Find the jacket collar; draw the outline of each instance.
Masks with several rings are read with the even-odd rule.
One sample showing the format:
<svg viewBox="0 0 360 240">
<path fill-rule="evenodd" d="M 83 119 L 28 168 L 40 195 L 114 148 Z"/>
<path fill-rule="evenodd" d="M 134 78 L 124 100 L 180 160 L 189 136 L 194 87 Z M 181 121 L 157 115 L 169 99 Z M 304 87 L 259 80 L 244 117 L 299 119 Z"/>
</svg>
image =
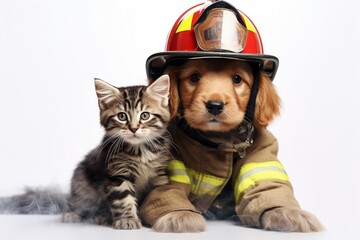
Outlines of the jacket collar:
<svg viewBox="0 0 360 240">
<path fill-rule="evenodd" d="M 229 133 L 204 132 L 197 129 L 194 129 L 189 126 L 184 118 L 182 118 L 177 121 L 177 126 L 190 138 L 198 142 L 207 147 L 217 149 L 221 151 L 229 152 L 238 153 L 240 158 L 244 158 L 246 155 L 246 149 L 251 146 L 253 142 L 254 130 L 254 126 L 250 121 L 244 120 L 238 127 L 234 129 Z"/>
</svg>

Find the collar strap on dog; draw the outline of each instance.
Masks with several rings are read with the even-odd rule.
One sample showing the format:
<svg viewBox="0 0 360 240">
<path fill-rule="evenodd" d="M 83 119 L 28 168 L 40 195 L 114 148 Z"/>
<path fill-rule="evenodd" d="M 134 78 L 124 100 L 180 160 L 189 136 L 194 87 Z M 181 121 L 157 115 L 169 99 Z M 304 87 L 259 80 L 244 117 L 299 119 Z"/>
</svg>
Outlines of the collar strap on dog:
<svg viewBox="0 0 360 240">
<path fill-rule="evenodd" d="M 208 147 L 217 149 L 225 152 L 229 152 L 238 153 L 240 158 L 244 158 L 246 155 L 246 149 L 253 144 L 254 126 L 250 121 L 244 120 L 238 127 L 236 131 L 237 136 L 241 141 L 238 143 L 227 144 L 223 143 L 216 143 L 204 137 L 201 131 L 190 128 L 183 117 L 177 122 L 177 126 L 184 131 L 187 136 L 203 145 Z"/>
</svg>

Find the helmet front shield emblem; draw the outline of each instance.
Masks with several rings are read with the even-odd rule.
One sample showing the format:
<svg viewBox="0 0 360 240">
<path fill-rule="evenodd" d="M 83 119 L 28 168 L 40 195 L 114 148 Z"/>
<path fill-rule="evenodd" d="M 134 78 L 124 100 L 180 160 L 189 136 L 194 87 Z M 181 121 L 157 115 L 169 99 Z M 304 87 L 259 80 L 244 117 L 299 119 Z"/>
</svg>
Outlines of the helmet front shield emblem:
<svg viewBox="0 0 360 240">
<path fill-rule="evenodd" d="M 234 12 L 228 9 L 222 8 L 214 8 L 209 11 L 209 13 L 205 13 L 207 17 L 202 21 L 198 21 L 194 26 L 194 32 L 197 43 L 200 49 L 204 51 L 224 51 L 241 52 L 245 48 L 247 37 L 247 28 L 239 21 Z M 202 20 L 201 16 L 199 20 Z"/>
</svg>

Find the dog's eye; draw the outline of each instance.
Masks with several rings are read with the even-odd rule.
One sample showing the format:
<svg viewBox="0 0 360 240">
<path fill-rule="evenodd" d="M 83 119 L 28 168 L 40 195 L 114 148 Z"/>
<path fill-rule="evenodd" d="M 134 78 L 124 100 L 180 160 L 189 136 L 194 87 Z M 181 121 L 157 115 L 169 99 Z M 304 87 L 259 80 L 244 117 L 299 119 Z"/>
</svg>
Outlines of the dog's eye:
<svg viewBox="0 0 360 240">
<path fill-rule="evenodd" d="M 235 84 L 239 84 L 242 80 L 242 78 L 238 75 L 234 75 L 232 78 L 232 82 Z"/>
<path fill-rule="evenodd" d="M 200 75 L 198 73 L 194 73 L 190 76 L 190 80 L 195 83 L 199 81 L 200 79 Z"/>
</svg>

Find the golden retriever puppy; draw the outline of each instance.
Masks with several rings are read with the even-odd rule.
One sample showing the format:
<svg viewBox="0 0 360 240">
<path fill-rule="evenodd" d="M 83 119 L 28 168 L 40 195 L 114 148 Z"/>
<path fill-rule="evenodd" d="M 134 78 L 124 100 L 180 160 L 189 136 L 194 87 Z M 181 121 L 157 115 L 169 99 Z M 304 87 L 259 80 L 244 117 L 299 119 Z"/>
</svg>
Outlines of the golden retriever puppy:
<svg viewBox="0 0 360 240">
<path fill-rule="evenodd" d="M 243 121 L 253 82 L 253 73 L 252 69 L 248 63 L 241 61 L 213 59 L 215 60 L 191 60 L 186 62 L 180 69 L 171 67 L 168 71 L 171 76 L 171 94 L 170 101 L 173 118 L 178 112 L 178 103 L 181 99 L 182 110 L 185 118 L 192 128 L 204 131 L 226 132 L 235 128 Z M 255 124 L 262 127 L 266 127 L 273 118 L 279 114 L 280 106 L 280 99 L 271 81 L 266 74 L 261 74 L 260 77 L 258 97 L 256 103 Z M 208 111 L 211 106 L 211 102 L 219 104 L 219 114 L 214 114 Z"/>
<path fill-rule="evenodd" d="M 152 192 L 144 203 L 141 210 L 145 222 L 153 226 L 154 230 L 164 232 L 197 232 L 206 230 L 206 222 L 203 216 L 214 216 L 229 213 L 221 219 L 237 215 L 242 225 L 246 226 L 278 231 L 296 231 L 303 232 L 318 231 L 323 228 L 315 216 L 301 209 L 293 194 L 293 190 L 286 173 L 276 156 L 278 147 L 276 139 L 266 128 L 273 118 L 280 113 L 280 99 L 268 75 L 264 72 L 259 72 L 259 82 L 253 122 L 255 130 L 253 141 L 246 150 L 246 155 L 240 157 L 235 150 L 230 153 L 225 150 L 219 150 L 207 145 L 206 141 L 214 142 L 224 145 L 238 141 L 239 127 L 244 120 L 254 80 L 254 71 L 251 65 L 245 61 L 230 59 L 192 59 L 176 65 L 167 67 L 166 73 L 170 76 L 171 82 L 170 91 L 170 107 L 175 126 L 182 121 L 186 123 L 185 127 L 176 126 L 169 130 L 173 136 L 176 147 L 175 154 L 177 160 L 169 166 L 169 172 L 172 185 L 160 188 Z M 190 132 L 195 132 L 197 137 L 206 139 L 204 143 L 193 138 Z"/>
</svg>

